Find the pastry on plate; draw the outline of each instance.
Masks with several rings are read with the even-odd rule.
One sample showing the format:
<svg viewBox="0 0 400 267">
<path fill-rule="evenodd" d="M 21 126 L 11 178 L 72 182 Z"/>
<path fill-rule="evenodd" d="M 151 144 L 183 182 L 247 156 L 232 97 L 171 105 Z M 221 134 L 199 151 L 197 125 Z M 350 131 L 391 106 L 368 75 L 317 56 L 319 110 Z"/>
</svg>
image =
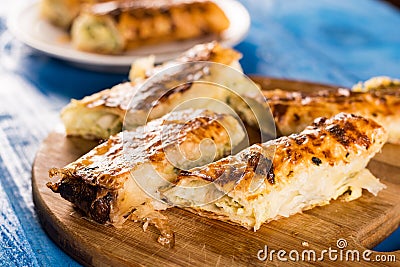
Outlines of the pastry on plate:
<svg viewBox="0 0 400 267">
<path fill-rule="evenodd" d="M 395 88 L 399 88 L 400 86 L 400 79 L 393 79 L 387 76 L 375 76 L 377 77 L 373 77 L 368 80 L 363 82 L 359 82 L 353 86 L 351 90 L 355 92 L 361 92 L 376 91 L 381 89 L 385 89 L 386 90 L 390 88 L 394 89 Z"/>
<path fill-rule="evenodd" d="M 110 54 L 117 54 L 129 49 L 135 48 L 143 45 L 154 44 L 190 39 L 212 34 L 219 35 L 229 27 L 230 23 L 224 12 L 215 2 L 207 0 L 159 0 L 155 1 L 151 0 L 121 0 L 91 5 L 84 9 L 81 13 L 74 21 L 71 31 L 72 44 L 78 49 L 90 52 Z"/>
<path fill-rule="evenodd" d="M 209 163 L 230 153 L 233 148 L 239 144 L 244 137 L 244 132 L 239 122 L 233 116 L 220 114 L 205 110 L 185 110 L 168 114 L 130 132 L 125 131 L 113 136 L 80 158 L 64 167 L 51 169 L 49 173 L 50 177 L 59 177 L 58 181 L 46 184 L 50 189 L 75 205 L 88 217 L 99 223 L 107 223 L 119 226 L 129 218 L 135 220 L 146 220 L 157 225 L 166 218 L 154 210 L 166 209 L 166 205 L 159 201 L 158 188 L 167 185 L 175 180 L 180 171 Z"/>
<path fill-rule="evenodd" d="M 62 110 L 61 117 L 66 129 L 67 136 L 80 136 L 91 139 L 104 139 L 122 130 L 124 121 L 129 124 L 130 129 L 144 124 L 148 121 L 159 117 L 179 107 L 184 103 L 191 103 L 190 108 L 206 108 L 211 109 L 212 104 L 217 100 L 225 102 L 229 91 L 209 83 L 195 82 L 199 80 L 213 82 L 229 87 L 237 87 L 245 77 L 241 72 L 239 61 L 241 55 L 233 49 L 221 47 L 217 42 L 196 46 L 177 59 L 155 67 L 150 57 L 133 65 L 131 73 L 131 82 L 126 82 L 79 100 L 74 100 Z M 159 73 L 158 78 L 146 79 L 154 73 Z M 207 61 L 219 63 L 214 65 L 199 61 Z M 231 68 L 225 68 L 221 63 L 239 70 L 235 71 Z M 189 101 L 200 98 L 205 101 Z"/>
<path fill-rule="evenodd" d="M 40 13 L 42 17 L 50 22 L 55 25 L 60 27 L 64 29 L 68 29 L 71 25 L 73 21 L 78 15 L 82 8 L 86 4 L 93 4 L 102 2 L 111 1 L 112 0 L 40 0 Z"/>
<path fill-rule="evenodd" d="M 400 144 L 400 82 L 395 80 L 374 78 L 365 83 L 364 88 L 361 83 L 357 85 L 357 91 L 340 88 L 333 90 L 322 90 L 313 92 L 293 91 L 288 91 L 279 89 L 263 91 L 265 99 L 259 99 L 268 110 L 270 109 L 273 115 L 278 132 L 282 135 L 287 135 L 299 132 L 312 122 L 316 117 L 330 117 L 342 112 L 350 113 L 373 119 L 384 127 L 389 133 L 388 143 Z M 251 125 L 257 124 L 252 117 L 246 115 L 246 109 L 237 103 L 236 107 L 245 121 Z M 251 94 L 245 96 L 251 98 Z"/>
<path fill-rule="evenodd" d="M 361 196 L 363 188 L 375 195 L 385 187 L 366 168 L 367 163 L 381 148 L 386 141 L 387 134 L 384 128 L 371 119 L 367 119 L 359 116 L 342 113 L 329 119 L 323 118 L 316 119 L 313 124 L 299 133 L 260 144 L 256 144 L 235 155 L 204 166 L 181 172 L 175 186 L 162 190 L 163 197 L 172 205 L 184 207 L 195 213 L 203 216 L 233 223 L 255 230 L 259 229 L 262 223 L 291 215 L 318 206 L 325 205 L 343 195 L 345 200 L 352 200 Z"/>
</svg>

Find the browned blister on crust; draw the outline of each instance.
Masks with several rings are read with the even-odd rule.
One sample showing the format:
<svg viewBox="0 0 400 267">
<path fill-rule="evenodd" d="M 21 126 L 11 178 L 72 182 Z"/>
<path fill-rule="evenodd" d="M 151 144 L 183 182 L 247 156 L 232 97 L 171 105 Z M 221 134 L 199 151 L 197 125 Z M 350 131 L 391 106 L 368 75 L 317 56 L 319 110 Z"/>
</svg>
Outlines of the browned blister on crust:
<svg viewBox="0 0 400 267">
<path fill-rule="evenodd" d="M 387 134 L 384 128 L 371 119 L 367 119 L 359 116 L 342 113 L 330 119 L 320 118 L 300 133 L 284 137 L 261 144 L 254 145 L 236 155 L 225 158 L 213 163 L 184 172 L 180 175 L 176 186 L 163 192 L 165 198 L 175 205 L 187 207 L 192 211 L 205 216 L 233 222 L 257 230 L 263 222 L 287 216 L 316 206 L 328 204 L 331 199 L 335 199 L 346 192 L 351 192 L 347 199 L 353 199 L 359 197 L 363 188 L 375 194 L 384 187 L 365 167 L 370 159 L 378 152 L 386 141 Z M 218 196 L 213 200 L 202 202 L 194 196 L 201 193 L 205 196 Z"/>
</svg>

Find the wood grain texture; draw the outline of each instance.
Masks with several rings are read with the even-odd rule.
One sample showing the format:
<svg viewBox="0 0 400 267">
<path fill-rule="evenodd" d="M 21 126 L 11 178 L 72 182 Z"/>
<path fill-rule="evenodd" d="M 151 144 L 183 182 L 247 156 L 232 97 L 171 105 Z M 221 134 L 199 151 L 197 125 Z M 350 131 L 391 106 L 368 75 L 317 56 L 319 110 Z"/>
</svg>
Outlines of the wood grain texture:
<svg viewBox="0 0 400 267">
<path fill-rule="evenodd" d="M 38 214 L 44 228 L 55 242 L 79 262 L 89 266 L 105 266 L 109 265 L 126 266 L 141 264 L 149 266 L 196 265 L 213 265 L 217 266 L 232 265 L 263 265 L 267 263 L 257 260 L 257 253 L 267 245 L 269 249 L 289 251 L 295 249 L 300 251 L 312 249 L 318 253 L 330 247 L 337 249 L 336 243 L 339 238 L 344 238 L 348 243 L 347 249 L 357 249 L 361 251 L 374 246 L 386 237 L 400 225 L 400 167 L 392 164 L 391 153 L 400 152 L 400 147 L 386 146 L 380 156 L 369 164 L 369 169 L 387 185 L 387 189 L 381 191 L 377 197 L 365 192 L 360 199 L 350 202 L 333 201 L 330 205 L 314 209 L 264 225 L 256 232 L 222 222 L 200 217 L 186 211 L 174 208 L 164 212 L 171 220 L 176 236 L 176 246 L 172 249 L 164 248 L 156 242 L 157 232 L 152 226 L 145 233 L 140 224 L 128 221 L 120 228 L 101 225 L 84 218 L 73 208 L 71 204 L 49 190 L 45 185 L 49 180 L 47 172 L 50 167 L 61 167 L 77 158 L 97 144 L 77 138 L 66 138 L 62 132 L 53 132 L 44 141 L 37 155 L 33 168 L 33 196 Z M 279 80 L 254 78 L 268 88 L 280 87 L 286 89 L 312 90 L 316 88 L 330 88 L 323 85 Z M 324 265 L 333 266 L 339 263 L 325 258 Z M 394 254 L 399 261 L 400 251 L 388 253 L 379 253 L 379 255 Z M 374 262 L 362 262 L 363 266 L 374 266 Z M 315 263 L 311 261 L 300 262 L 305 266 Z M 273 263 L 279 266 L 279 262 L 275 257 Z M 389 266 L 396 266 L 396 263 L 384 263 Z M 297 264 L 290 261 L 284 264 Z"/>
</svg>

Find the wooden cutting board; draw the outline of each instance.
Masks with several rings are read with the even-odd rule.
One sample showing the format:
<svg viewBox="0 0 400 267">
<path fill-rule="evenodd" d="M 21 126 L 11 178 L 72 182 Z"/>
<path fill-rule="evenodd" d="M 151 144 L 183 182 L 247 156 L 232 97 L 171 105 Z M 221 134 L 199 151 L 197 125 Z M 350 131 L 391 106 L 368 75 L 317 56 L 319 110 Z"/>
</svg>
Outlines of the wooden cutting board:
<svg viewBox="0 0 400 267">
<path fill-rule="evenodd" d="M 171 249 L 165 248 L 156 242 L 158 235 L 157 230 L 150 226 L 145 233 L 141 224 L 128 221 L 120 228 L 101 225 L 82 217 L 70 203 L 53 193 L 44 185 L 49 181 L 48 170 L 52 167 L 61 167 L 75 160 L 96 145 L 96 143 L 77 138 L 66 138 L 63 132 L 53 132 L 44 141 L 37 154 L 32 170 L 33 176 L 32 181 L 33 199 L 42 225 L 52 239 L 64 250 L 82 264 L 90 266 L 121 266 L 142 265 L 153 266 L 186 265 L 207 266 L 244 265 L 298 265 L 305 266 L 314 264 L 335 265 L 344 265 L 352 262 L 336 260 L 332 262 L 326 253 L 323 261 L 308 260 L 306 252 L 306 261 L 301 261 L 301 256 L 304 250 L 314 250 L 318 259 L 322 251 L 330 248 L 344 252 L 355 249 L 359 251 L 361 256 L 363 251 L 376 245 L 396 229 L 400 223 L 400 146 L 386 145 L 381 153 L 371 161 L 368 168 L 388 186 L 375 197 L 366 191 L 361 198 L 351 202 L 333 201 L 330 205 L 315 208 L 309 211 L 263 225 L 257 232 L 249 231 L 241 227 L 197 216 L 189 212 L 175 208 L 164 212 L 171 220 L 176 237 L 175 247 Z M 324 85 L 293 81 L 261 78 L 253 78 L 266 89 L 279 87 L 283 89 L 312 90 L 332 88 Z M 287 263 L 279 261 L 275 252 L 272 260 L 260 261 L 257 256 L 263 257 L 266 245 L 269 250 L 286 250 Z M 370 258 L 395 255 L 397 263 L 385 263 L 385 265 L 399 266 L 400 258 L 400 251 L 386 253 L 373 252 Z M 291 260 L 287 254 L 295 249 L 299 254 L 300 261 L 296 262 Z M 366 262 L 361 258 L 361 262 L 353 262 L 367 266 L 375 266 L 376 262 Z M 348 244 L 340 250 L 337 243 L 339 239 L 345 239 L 339 245 Z M 296 255 L 293 251 L 292 258 Z"/>
</svg>

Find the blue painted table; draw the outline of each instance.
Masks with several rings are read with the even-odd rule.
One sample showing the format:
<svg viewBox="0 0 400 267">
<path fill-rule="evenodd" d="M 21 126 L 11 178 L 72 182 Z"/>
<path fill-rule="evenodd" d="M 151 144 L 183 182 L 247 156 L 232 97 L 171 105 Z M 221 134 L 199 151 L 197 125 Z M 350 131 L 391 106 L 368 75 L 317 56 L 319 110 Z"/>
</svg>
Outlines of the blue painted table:
<svg viewBox="0 0 400 267">
<path fill-rule="evenodd" d="M 59 121 L 58 116 L 60 108 L 68 102 L 71 97 L 78 98 L 115 84 L 127 79 L 127 74 L 112 74 L 93 72 L 76 68 L 66 63 L 37 53 L 15 40 L 6 27 L 6 13 L 8 9 L 3 3 L 0 7 L 0 69 L 0 180 L 0 229 L 0 266 L 74 266 L 78 264 L 55 245 L 43 231 L 36 216 L 31 195 L 31 164 L 40 143 Z M 359 81 L 378 75 L 385 75 L 400 78 L 400 12 L 383 2 L 371 0 L 350 0 L 346 1 L 324 0 L 316 1 L 300 0 L 290 1 L 268 0 L 240 0 L 247 6 L 252 18 L 251 29 L 246 39 L 236 47 L 244 54 L 242 63 L 246 73 L 305 80 L 349 86 Z M 382 251 L 400 250 L 400 230 L 398 230 L 375 249 Z"/>
</svg>

